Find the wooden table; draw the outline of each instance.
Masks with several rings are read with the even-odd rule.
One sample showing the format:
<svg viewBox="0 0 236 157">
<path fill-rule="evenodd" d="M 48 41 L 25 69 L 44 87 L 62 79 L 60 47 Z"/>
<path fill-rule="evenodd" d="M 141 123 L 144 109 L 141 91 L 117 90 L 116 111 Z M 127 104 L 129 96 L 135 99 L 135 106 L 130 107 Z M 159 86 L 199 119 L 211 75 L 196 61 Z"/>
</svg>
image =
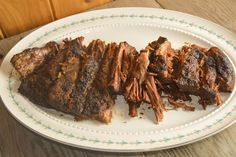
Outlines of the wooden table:
<svg viewBox="0 0 236 157">
<path fill-rule="evenodd" d="M 195 143 L 180 147 L 161 151 L 138 153 L 114 153 L 98 152 L 80 149 L 67 146 L 48 140 L 32 132 L 25 128 L 14 119 L 10 115 L 6 110 L 1 99 L 0 101 L 0 157 L 8 157 L 12 156 L 19 157 L 27 156 L 25 157 L 64 156 L 97 156 L 101 157 L 116 156 L 122 156 L 139 157 L 143 156 L 152 157 L 158 156 L 163 157 L 168 157 L 172 156 L 179 157 L 206 157 L 210 156 L 215 157 L 236 157 L 236 124 L 221 132 L 213 136 Z M 217 23 L 227 28 L 236 34 L 236 0 L 195 0 L 190 1 L 186 0 L 121 0 L 117 0 L 95 9 L 115 7 L 139 6 L 146 7 L 152 7 L 176 10 L 188 13 L 202 17 Z M 30 31 L 4 40 L 0 41 L 0 54 L 5 55 L 9 50 L 13 46 L 23 37 L 27 35 Z"/>
</svg>

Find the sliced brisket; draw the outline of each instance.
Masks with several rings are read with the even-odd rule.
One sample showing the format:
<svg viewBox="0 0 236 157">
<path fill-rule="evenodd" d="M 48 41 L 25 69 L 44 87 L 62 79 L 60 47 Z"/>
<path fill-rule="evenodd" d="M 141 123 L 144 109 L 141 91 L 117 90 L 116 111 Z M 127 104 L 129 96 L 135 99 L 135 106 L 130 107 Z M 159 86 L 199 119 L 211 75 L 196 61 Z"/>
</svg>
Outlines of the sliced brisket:
<svg viewBox="0 0 236 157">
<path fill-rule="evenodd" d="M 138 53 L 135 48 L 124 41 L 119 44 L 111 43 L 105 46 L 105 42 L 98 39 L 93 41 L 87 46 L 83 45 L 83 36 L 73 40 L 69 39 L 65 39 L 60 45 L 55 42 L 48 42 L 44 47 L 27 49 L 20 53 L 13 56 L 11 62 L 14 67 L 21 75 L 21 83 L 19 89 L 20 93 L 36 104 L 74 115 L 77 120 L 86 119 L 94 119 L 106 123 L 111 122 L 112 114 L 112 108 L 115 103 L 115 99 L 118 94 L 122 94 L 129 105 L 129 114 L 132 118 L 138 115 L 138 107 L 144 102 L 150 104 L 154 111 L 157 122 L 162 121 L 165 109 L 162 98 L 167 96 L 170 104 L 175 108 L 182 108 L 189 111 L 194 111 L 195 108 L 177 100 L 191 101 L 190 95 L 195 95 L 200 97 L 199 102 L 205 110 L 207 105 L 214 104 L 220 105 L 222 102 L 219 92 L 232 92 L 234 85 L 235 78 L 233 68 L 228 59 L 221 50 L 215 47 L 209 49 L 203 48 L 197 45 L 185 45 L 179 50 L 175 50 L 171 47 L 171 43 L 165 37 L 160 37 L 156 40 L 148 44 L 146 48 Z"/>
</svg>

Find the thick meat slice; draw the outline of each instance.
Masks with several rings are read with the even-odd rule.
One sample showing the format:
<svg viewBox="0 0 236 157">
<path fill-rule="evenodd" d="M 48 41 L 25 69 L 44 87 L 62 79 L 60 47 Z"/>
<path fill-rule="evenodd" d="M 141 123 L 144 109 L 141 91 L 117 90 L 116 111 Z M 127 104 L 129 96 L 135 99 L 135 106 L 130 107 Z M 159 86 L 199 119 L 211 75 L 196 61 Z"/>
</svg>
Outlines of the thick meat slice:
<svg viewBox="0 0 236 157">
<path fill-rule="evenodd" d="M 22 82 L 19 88 L 19 92 L 26 96 L 28 98 L 35 103 L 44 106 L 52 108 L 65 112 L 71 112 L 72 105 L 69 103 L 67 101 L 72 89 L 74 88 L 75 80 L 77 79 L 77 75 L 79 68 L 79 58 L 75 56 L 72 52 L 67 50 L 60 51 L 58 55 L 54 56 L 50 61 L 45 63 L 39 68 L 22 80 Z M 66 64 L 67 68 L 63 70 L 61 69 L 61 65 L 58 63 Z"/>
<path fill-rule="evenodd" d="M 95 85 L 96 76 L 99 69 L 100 61 L 102 60 L 105 49 L 105 43 L 99 40 L 94 40 L 84 52 L 84 46 L 80 46 L 81 44 L 78 45 L 74 40 L 71 41 L 66 41 L 61 48 L 57 55 L 53 56 L 50 61 L 46 61 L 43 65 L 28 76 L 24 78 L 19 89 L 20 92 L 27 97 L 32 101 L 37 104 L 47 107 L 56 109 L 63 112 L 72 114 L 81 119 L 95 119 L 107 123 L 111 121 L 111 108 L 115 102 L 107 90 L 99 90 Z"/>
<path fill-rule="evenodd" d="M 77 107 L 79 104 L 83 104 L 82 111 L 81 115 L 77 115 L 77 118 L 84 119 L 95 119 L 105 123 L 107 123 L 111 122 L 112 113 L 111 109 L 115 102 L 113 98 L 108 91 L 107 87 L 108 85 L 104 87 L 99 85 L 99 79 L 103 77 L 103 75 L 107 72 L 109 64 L 105 63 L 105 61 L 109 61 L 107 59 L 113 54 L 107 50 L 104 56 L 105 48 L 105 43 L 99 40 L 95 40 L 97 41 L 94 41 L 88 46 L 87 51 L 91 58 L 88 59 L 89 64 L 84 65 L 84 73 L 81 74 L 82 77 L 79 80 L 83 82 L 77 82 L 77 92 L 78 97 L 82 98 L 77 101 Z M 102 65 L 104 71 L 100 70 Z M 81 96 L 83 95 L 80 96 L 81 93 L 85 95 Z M 91 65 L 92 67 L 89 66 Z"/>
<path fill-rule="evenodd" d="M 150 63 L 148 69 L 149 72 L 156 73 L 159 80 L 162 79 L 162 83 L 171 81 L 171 75 L 173 71 L 173 61 L 172 61 L 175 54 L 174 50 L 171 48 L 171 44 L 166 38 L 160 37 L 159 36 L 158 40 L 154 41 L 147 46 L 146 48 L 151 52 L 150 55 L 149 60 L 150 58 Z"/>
<path fill-rule="evenodd" d="M 14 55 L 12 59 L 11 58 L 11 62 L 14 67 L 19 73 L 22 77 L 26 77 L 27 75 L 31 73 L 46 61 L 53 57 L 55 55 L 57 55 L 58 51 L 64 49 L 69 49 L 72 51 L 74 51 L 74 54 L 78 53 L 79 55 L 79 48 L 80 50 L 84 49 L 84 45 L 83 47 L 82 43 L 84 39 L 83 37 L 79 37 L 73 40 L 67 40 L 69 39 L 64 40 L 62 44 L 58 45 L 57 43 L 53 41 L 46 44 L 44 47 L 38 48 L 37 47 L 24 50 L 24 51 L 18 54 Z"/>
<path fill-rule="evenodd" d="M 201 91 L 199 92 L 200 98 L 199 104 L 200 103 L 205 109 L 208 104 L 216 103 L 218 105 L 222 104 L 222 101 L 219 92 L 228 92 L 232 91 L 234 84 L 234 74 L 233 69 L 229 61 L 225 55 L 217 48 L 213 47 L 206 51 L 205 52 L 206 56 L 204 65 L 202 69 L 203 69 L 203 76 L 201 81 L 202 83 Z"/>
<path fill-rule="evenodd" d="M 210 56 L 204 58 L 204 64 L 201 70 L 203 70 L 199 73 L 202 75 L 201 78 L 201 88 L 198 94 L 200 97 L 199 103 L 203 106 L 204 110 L 208 104 L 211 104 L 216 102 L 219 106 L 221 103 L 221 99 L 219 95 L 218 89 L 218 85 L 216 83 L 217 74 L 216 69 L 216 64 L 214 58 L 213 58 Z"/>
<path fill-rule="evenodd" d="M 234 86 L 235 78 L 233 68 L 229 60 L 228 59 L 221 50 L 215 47 L 212 47 L 206 52 L 207 56 L 211 57 L 215 60 L 217 75 L 216 82 L 219 86 L 219 91 L 222 92 L 232 92 Z"/>
<path fill-rule="evenodd" d="M 200 82 L 199 71 L 202 58 L 203 60 L 204 55 L 202 52 L 197 49 L 190 49 L 192 50 L 188 51 L 186 55 L 181 64 L 182 65 L 180 69 L 178 77 L 175 81 L 181 92 L 187 92 L 191 94 L 196 94 L 200 89 Z"/>
<path fill-rule="evenodd" d="M 64 112 L 69 112 L 74 104 L 66 101 L 75 85 L 75 81 L 77 78 L 78 72 L 81 68 L 80 67 L 80 60 L 77 52 L 73 52 L 71 45 L 62 43 L 56 50 L 56 53 L 50 52 L 46 58 L 45 57 L 40 66 L 37 65 L 36 58 L 38 58 L 42 52 L 38 49 L 38 53 L 32 54 L 35 58 L 29 58 L 25 61 L 34 63 L 34 67 L 38 66 L 38 68 L 35 68 L 32 73 L 26 76 L 28 77 L 22 78 L 21 84 L 19 88 L 19 92 L 26 96 L 28 98 L 35 103 L 44 106 L 57 109 Z M 80 37 L 70 41 L 75 44 L 77 42 L 78 42 L 77 46 L 81 48 L 85 46 L 82 45 L 83 37 Z M 16 60 L 21 60 L 21 57 Z M 44 49 L 43 47 L 39 49 Z M 69 42 L 69 40 L 66 41 Z M 20 72 L 20 70 L 17 71 Z"/>
<path fill-rule="evenodd" d="M 234 82 L 234 77 L 233 70 L 228 59 L 226 57 L 219 49 L 213 47 L 208 50 L 199 46 L 195 45 L 185 46 L 182 49 L 182 53 L 180 56 L 181 66 L 179 74 L 177 80 L 176 78 L 176 83 L 179 88 L 179 90 L 191 94 L 199 96 L 200 98 L 199 102 L 203 107 L 205 109 L 207 105 L 215 103 L 218 105 L 222 104 L 222 101 L 219 92 L 222 91 L 224 92 L 232 90 Z"/>
<path fill-rule="evenodd" d="M 11 62 L 14 67 L 19 73 L 22 77 L 26 77 L 27 75 L 31 73 L 45 61 L 48 55 L 49 54 L 54 55 L 56 54 L 58 49 L 58 45 L 54 42 L 48 42 L 44 47 L 40 48 L 33 48 L 27 49 L 20 53 L 13 56 L 13 57 L 11 60 Z"/>
<path fill-rule="evenodd" d="M 95 86 L 93 86 L 90 91 L 86 98 L 86 102 L 82 114 L 78 117 L 85 119 L 93 119 L 98 120 L 104 123 L 108 123 L 111 122 L 112 114 L 112 107 L 114 106 L 115 102 L 113 98 L 110 94 L 107 89 L 101 90 L 97 90 L 99 89 Z"/>
</svg>

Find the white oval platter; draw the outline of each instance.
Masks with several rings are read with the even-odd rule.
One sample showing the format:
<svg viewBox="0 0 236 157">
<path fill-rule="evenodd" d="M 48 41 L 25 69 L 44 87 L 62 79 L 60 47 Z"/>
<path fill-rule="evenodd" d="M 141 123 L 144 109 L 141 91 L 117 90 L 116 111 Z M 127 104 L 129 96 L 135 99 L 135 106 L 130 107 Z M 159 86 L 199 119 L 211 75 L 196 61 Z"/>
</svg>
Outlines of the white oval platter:
<svg viewBox="0 0 236 157">
<path fill-rule="evenodd" d="M 161 36 L 167 37 L 174 48 L 178 48 L 186 42 L 198 44 L 205 47 L 216 46 L 223 50 L 230 60 L 235 70 L 236 60 L 236 36 L 231 32 L 216 24 L 198 17 L 178 12 L 168 10 L 145 8 L 117 8 L 115 9 L 109 9 L 93 11 L 79 14 L 62 19 L 48 24 L 33 32 L 23 39 L 12 48 L 5 58 L 1 66 L 0 75 L 0 91 L 1 97 L 8 111 L 22 124 L 31 130 L 45 137 L 58 142 L 73 146 L 82 148 L 102 151 L 123 152 L 129 152 L 148 151 L 164 149 L 183 145 L 194 142 L 212 135 L 220 131 L 233 124 L 236 118 L 236 103 L 235 88 L 231 94 L 223 94 L 224 104 L 219 107 L 215 105 L 208 106 L 205 111 L 195 100 L 191 103 L 196 106 L 196 112 L 190 112 L 179 110 L 172 110 L 165 113 L 163 122 L 158 125 L 154 123 L 155 120 L 152 111 L 147 109 L 145 104 L 141 106 L 140 111 L 145 113 L 136 118 L 130 118 L 128 115 L 128 107 L 122 97 L 118 97 L 115 108 L 113 110 L 113 118 L 111 123 L 106 125 L 95 121 L 86 121 L 78 122 L 74 121 L 73 117 L 56 111 L 47 109 L 37 106 L 18 93 L 17 89 L 20 83 L 19 78 L 11 65 L 9 61 L 13 55 L 29 47 L 41 46 L 45 43 L 52 40 L 59 41 L 67 37 L 73 38 L 84 35 L 86 44 L 93 39 L 99 38 L 108 42 L 114 41 L 116 42 L 125 41 L 134 46 L 139 50 L 143 48 L 150 42 Z"/>
</svg>

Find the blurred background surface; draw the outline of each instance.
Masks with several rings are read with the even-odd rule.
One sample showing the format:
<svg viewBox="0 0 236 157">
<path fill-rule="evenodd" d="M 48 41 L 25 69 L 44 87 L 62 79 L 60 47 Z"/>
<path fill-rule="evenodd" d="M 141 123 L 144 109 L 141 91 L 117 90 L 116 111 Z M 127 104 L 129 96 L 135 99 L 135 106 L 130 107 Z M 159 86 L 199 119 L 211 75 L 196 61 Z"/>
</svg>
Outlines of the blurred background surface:
<svg viewBox="0 0 236 157">
<path fill-rule="evenodd" d="M 101 5 L 113 1 L 111 0 L 0 0 L 0 39 L 6 38 L 11 36 L 34 28 L 45 24 L 61 18 L 81 12 Z"/>
</svg>

